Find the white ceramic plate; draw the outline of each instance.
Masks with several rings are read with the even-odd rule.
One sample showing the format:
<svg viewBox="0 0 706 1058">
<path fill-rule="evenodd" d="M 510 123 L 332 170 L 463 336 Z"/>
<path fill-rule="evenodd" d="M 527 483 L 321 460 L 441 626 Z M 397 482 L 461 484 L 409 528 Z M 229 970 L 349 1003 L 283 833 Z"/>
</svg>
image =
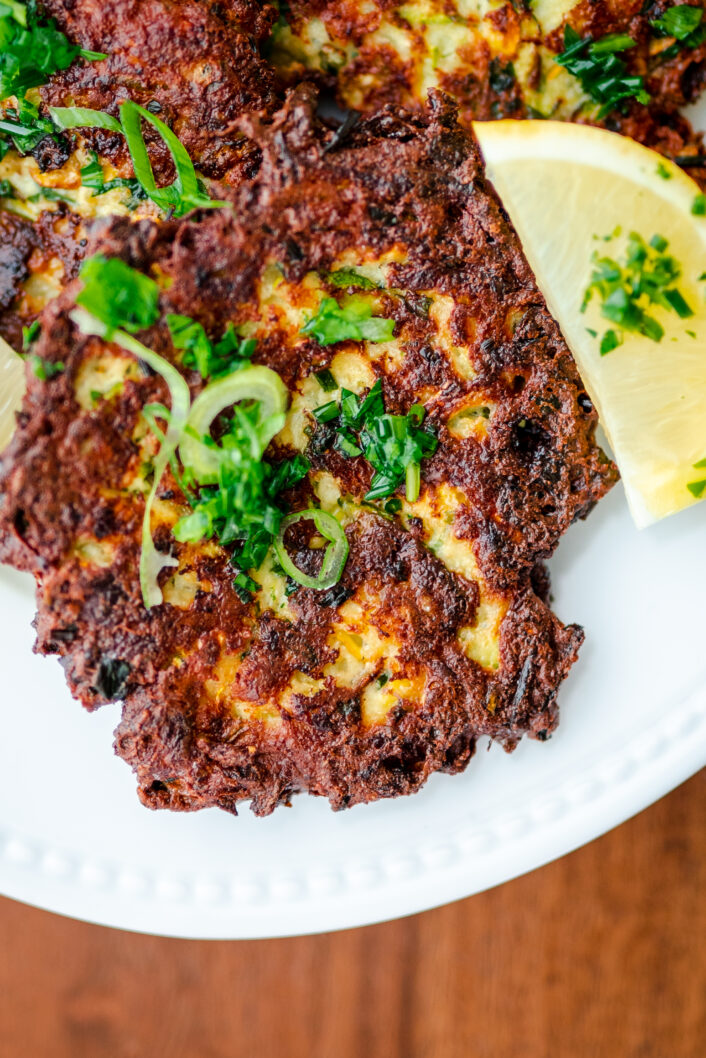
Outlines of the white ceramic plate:
<svg viewBox="0 0 706 1058">
<path fill-rule="evenodd" d="M 464 776 L 434 776 L 420 795 L 332 814 L 323 801 L 301 797 L 262 821 L 244 809 L 238 820 L 213 810 L 192 815 L 152 813 L 138 805 L 130 770 L 110 752 L 118 706 L 88 715 L 69 697 L 58 661 L 32 655 L 33 588 L 30 579 L 0 567 L 0 893 L 88 921 L 151 933 L 188 937 L 238 938 L 279 936 L 355 927 L 427 909 L 509 880 L 591 840 L 656 800 L 706 764 L 706 508 L 703 504 L 640 534 L 634 529 L 619 485 L 586 522 L 571 529 L 551 564 L 556 611 L 563 620 L 581 622 L 588 636 L 579 661 L 561 692 L 562 723 L 549 743 L 524 742 L 512 756 L 483 743 Z"/>
</svg>

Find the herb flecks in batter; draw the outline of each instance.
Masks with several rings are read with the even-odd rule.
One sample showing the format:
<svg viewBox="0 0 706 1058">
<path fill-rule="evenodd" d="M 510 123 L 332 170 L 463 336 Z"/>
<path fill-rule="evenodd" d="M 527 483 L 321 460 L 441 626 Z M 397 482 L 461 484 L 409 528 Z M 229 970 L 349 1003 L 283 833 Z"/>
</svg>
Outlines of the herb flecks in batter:
<svg viewBox="0 0 706 1058">
<path fill-rule="evenodd" d="M 693 312 L 676 285 L 682 274 L 681 266 L 673 256 L 667 253 L 668 241 L 659 235 L 654 235 L 648 244 L 639 234 L 633 232 L 629 236 L 623 262 L 594 252 L 591 280 L 586 290 L 582 307 L 583 312 L 596 294 L 601 303 L 601 315 L 620 327 L 621 331 L 608 330 L 602 337 L 600 351 L 603 356 L 622 343 L 622 332 L 638 333 L 656 342 L 660 342 L 664 334 L 664 327 L 648 310 L 658 307 L 677 314 L 682 320 L 691 317 Z"/>
<path fill-rule="evenodd" d="M 132 209 L 147 198 L 146 193 L 137 179 L 133 178 L 118 177 L 105 181 L 103 168 L 96 152 L 93 151 L 89 162 L 80 169 L 80 173 L 82 186 L 92 190 L 92 198 L 97 197 L 116 189 L 127 189 L 130 193 L 130 198 L 127 202 L 128 209 Z"/>
<path fill-rule="evenodd" d="M 395 324 L 394 320 L 373 315 L 373 306 L 367 299 L 354 295 L 344 305 L 340 305 L 334 298 L 324 298 L 318 308 L 317 312 L 302 328 L 303 333 L 314 337 L 320 345 L 325 346 L 348 340 L 361 341 L 369 341 L 375 343 L 390 341 L 393 337 Z"/>
<path fill-rule="evenodd" d="M 380 284 L 351 268 L 342 268 L 326 274 L 326 277 L 330 283 L 336 287 L 347 289 L 348 288 L 354 288 L 366 290 L 375 290 L 381 288 Z"/>
<path fill-rule="evenodd" d="M 634 48 L 636 42 L 629 36 L 622 34 L 613 34 L 596 41 L 589 37 L 582 38 L 572 27 L 567 25 L 564 34 L 564 51 L 556 58 L 556 62 L 565 68 L 580 81 L 582 88 L 591 99 L 600 104 L 598 119 L 603 118 L 613 110 L 624 108 L 628 100 L 635 99 L 644 105 L 651 100 L 642 76 L 630 74 L 627 65 L 618 53 Z"/>
<path fill-rule="evenodd" d="M 377 380 L 365 398 L 361 399 L 347 389 L 342 389 L 340 403 L 332 401 L 317 408 L 313 414 L 319 423 L 328 425 L 336 448 L 349 458 L 363 455 L 375 470 L 370 488 L 363 499 L 369 501 L 390 496 L 404 481 L 407 500 L 413 503 L 419 496 L 421 481 L 420 460 L 435 453 L 438 443 L 436 435 L 430 427 L 422 428 L 425 415 L 425 408 L 417 403 L 404 416 L 386 413 L 381 381 Z"/>
</svg>

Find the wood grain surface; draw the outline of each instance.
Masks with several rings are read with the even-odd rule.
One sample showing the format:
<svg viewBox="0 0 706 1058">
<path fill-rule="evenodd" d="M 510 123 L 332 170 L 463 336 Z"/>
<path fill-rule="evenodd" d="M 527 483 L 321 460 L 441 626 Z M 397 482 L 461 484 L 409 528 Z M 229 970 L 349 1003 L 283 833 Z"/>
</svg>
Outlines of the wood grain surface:
<svg viewBox="0 0 706 1058">
<path fill-rule="evenodd" d="M 76 923 L 8 901 L 0 901 L 0 1057 L 5 1058 L 481 1058 L 705 1058 L 706 1047 L 706 772 L 622 827 L 569 857 L 491 892 L 411 919 L 345 933 L 279 941 L 241 942 L 187 942 L 144 937 Z"/>
</svg>

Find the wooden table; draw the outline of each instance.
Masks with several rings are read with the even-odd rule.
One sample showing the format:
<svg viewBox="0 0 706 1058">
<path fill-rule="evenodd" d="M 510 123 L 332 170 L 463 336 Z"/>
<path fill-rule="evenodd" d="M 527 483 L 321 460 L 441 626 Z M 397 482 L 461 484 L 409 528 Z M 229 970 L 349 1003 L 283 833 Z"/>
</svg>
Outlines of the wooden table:
<svg viewBox="0 0 706 1058">
<path fill-rule="evenodd" d="M 335 935 L 265 942 L 182 942 L 138 936 L 72 922 L 7 901 L 0 901 L 0 1058 L 704 1058 L 706 1054 L 706 772 L 640 816 L 570 857 L 488 893 L 408 920 Z"/>
</svg>

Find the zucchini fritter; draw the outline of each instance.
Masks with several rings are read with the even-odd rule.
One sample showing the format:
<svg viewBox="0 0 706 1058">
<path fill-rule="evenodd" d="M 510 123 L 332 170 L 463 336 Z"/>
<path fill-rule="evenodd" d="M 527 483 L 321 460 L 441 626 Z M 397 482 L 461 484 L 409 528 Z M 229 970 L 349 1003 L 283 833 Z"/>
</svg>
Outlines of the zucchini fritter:
<svg viewBox="0 0 706 1058">
<path fill-rule="evenodd" d="M 273 18 L 272 7 L 247 0 L 228 0 L 214 5 L 188 0 L 44 0 L 44 7 L 71 40 L 92 51 L 107 53 L 105 61 L 74 64 L 62 73 L 55 74 L 41 93 L 44 102 L 57 106 L 73 105 L 101 110 L 116 116 L 120 100 L 129 98 L 158 114 L 175 132 L 202 173 L 210 178 L 238 180 L 254 164 L 253 151 L 232 124 L 245 110 L 271 108 L 276 102 L 273 68 L 258 56 L 258 46 L 267 34 Z M 102 155 L 125 158 L 125 145 L 122 137 L 91 133 Z M 163 142 L 155 135 L 148 140 L 157 172 L 171 172 L 171 160 Z"/>
<path fill-rule="evenodd" d="M 236 183 L 257 168 L 257 151 L 233 123 L 248 108 L 271 110 L 277 101 L 272 65 L 260 58 L 257 50 L 269 31 L 274 15 L 270 5 L 238 0 L 213 5 L 184 0 L 47 0 L 41 8 L 71 43 L 107 58 L 86 61 L 79 57 L 67 69 L 54 73 L 43 87 L 30 89 L 28 96 L 46 120 L 48 106 L 92 108 L 117 117 L 121 101 L 133 99 L 171 126 L 204 177 Z M 3 269 L 0 297 L 0 335 L 19 350 L 22 326 L 31 323 L 42 306 L 73 278 L 93 219 L 107 215 L 158 216 L 159 211 L 148 202 L 135 202 L 124 188 L 97 195 L 82 182 L 81 169 L 90 164 L 94 150 L 107 182 L 134 177 L 124 136 L 109 131 L 83 129 L 80 133 L 48 135 L 22 158 L 14 148 L 0 159 L 0 182 L 11 189 L 0 206 L 1 233 L 11 229 L 5 255 L 12 260 L 12 269 Z M 174 179 L 173 164 L 165 142 L 151 126 L 144 125 L 144 139 L 160 186 Z M 0 102 L 0 112 L 17 104 L 13 97 Z M 3 206 L 15 216 L 4 220 Z"/>
<path fill-rule="evenodd" d="M 545 740 L 557 723 L 557 689 L 575 659 L 583 634 L 551 614 L 542 562 L 574 519 L 585 516 L 617 476 L 594 440 L 596 417 L 561 334 L 547 309 L 508 220 L 485 178 L 477 145 L 445 97 L 433 92 L 427 110 L 412 114 L 390 108 L 341 137 L 316 124 L 314 94 L 302 87 L 272 120 L 244 118 L 245 131 L 261 148 L 259 175 L 231 193 L 234 207 L 161 224 L 113 220 L 94 248 L 159 280 L 161 319 L 139 338 L 179 368 L 195 395 L 204 383 L 173 346 L 165 314 L 189 315 L 216 341 L 229 324 L 255 343 L 254 361 L 276 370 L 291 394 L 288 418 L 267 454 L 275 464 L 302 451 L 311 463 L 306 477 L 284 494 L 290 511 L 322 507 L 344 527 L 351 550 L 340 581 L 325 593 L 288 581 L 270 555 L 251 575 L 257 590 L 249 602 L 234 588 L 229 549 L 215 540 L 178 544 L 171 529 L 189 509 L 179 482 L 169 471 L 162 480 L 151 526 L 157 546 L 179 562 L 159 575 L 165 602 L 146 610 L 138 578 L 142 521 L 156 441 L 141 413 L 147 403 L 170 401 L 166 385 L 116 345 L 79 333 L 70 315 L 80 285 L 75 283 L 44 311 L 35 354 L 48 363 L 44 382 L 28 373 L 29 388 L 15 436 L 0 465 L 0 557 L 38 579 L 38 651 L 61 655 L 71 691 L 90 709 L 114 698 L 125 701 L 116 750 L 136 770 L 141 798 L 148 806 L 193 809 L 214 805 L 233 812 L 243 798 L 264 814 L 299 790 L 327 797 L 335 808 L 416 791 L 433 771 L 461 771 L 482 734 L 512 749 L 524 733 Z M 381 379 L 387 411 L 403 413 L 420 402 L 440 443 L 423 465 L 418 499 L 398 488 L 394 506 L 364 499 L 373 474 L 367 460 L 333 445 L 313 410 L 347 391 L 365 395 Z M 345 311 L 389 321 L 386 339 L 319 341 L 310 325 L 328 298 Z M 297 567 L 315 576 L 320 554 L 308 535 L 298 532 L 287 542 Z"/>
<path fill-rule="evenodd" d="M 704 183 L 706 168 L 693 164 L 704 153 L 702 139 L 679 113 L 677 108 L 696 99 L 706 83 L 706 26 L 678 41 L 653 26 L 673 4 L 662 0 L 597 0 L 538 0 L 532 3 L 503 0 L 377 0 L 363 3 L 353 0 L 287 0 L 269 44 L 269 56 L 287 83 L 309 76 L 334 89 L 341 105 L 370 114 L 386 103 L 422 105 L 429 88 L 441 88 L 458 101 L 462 123 L 499 118 L 546 118 L 594 122 L 624 133 L 673 158 L 687 158 L 692 174 Z M 555 62 L 564 45 L 564 29 L 568 25 L 582 36 L 601 42 L 612 35 L 628 35 L 635 44 L 618 52 L 628 74 L 641 76 L 652 101 L 646 106 L 632 99 L 599 116 L 599 104 L 586 93 L 577 77 Z M 604 67 L 611 53 L 605 52 L 596 64 Z M 705 3 L 693 3 L 697 18 Z"/>
</svg>

